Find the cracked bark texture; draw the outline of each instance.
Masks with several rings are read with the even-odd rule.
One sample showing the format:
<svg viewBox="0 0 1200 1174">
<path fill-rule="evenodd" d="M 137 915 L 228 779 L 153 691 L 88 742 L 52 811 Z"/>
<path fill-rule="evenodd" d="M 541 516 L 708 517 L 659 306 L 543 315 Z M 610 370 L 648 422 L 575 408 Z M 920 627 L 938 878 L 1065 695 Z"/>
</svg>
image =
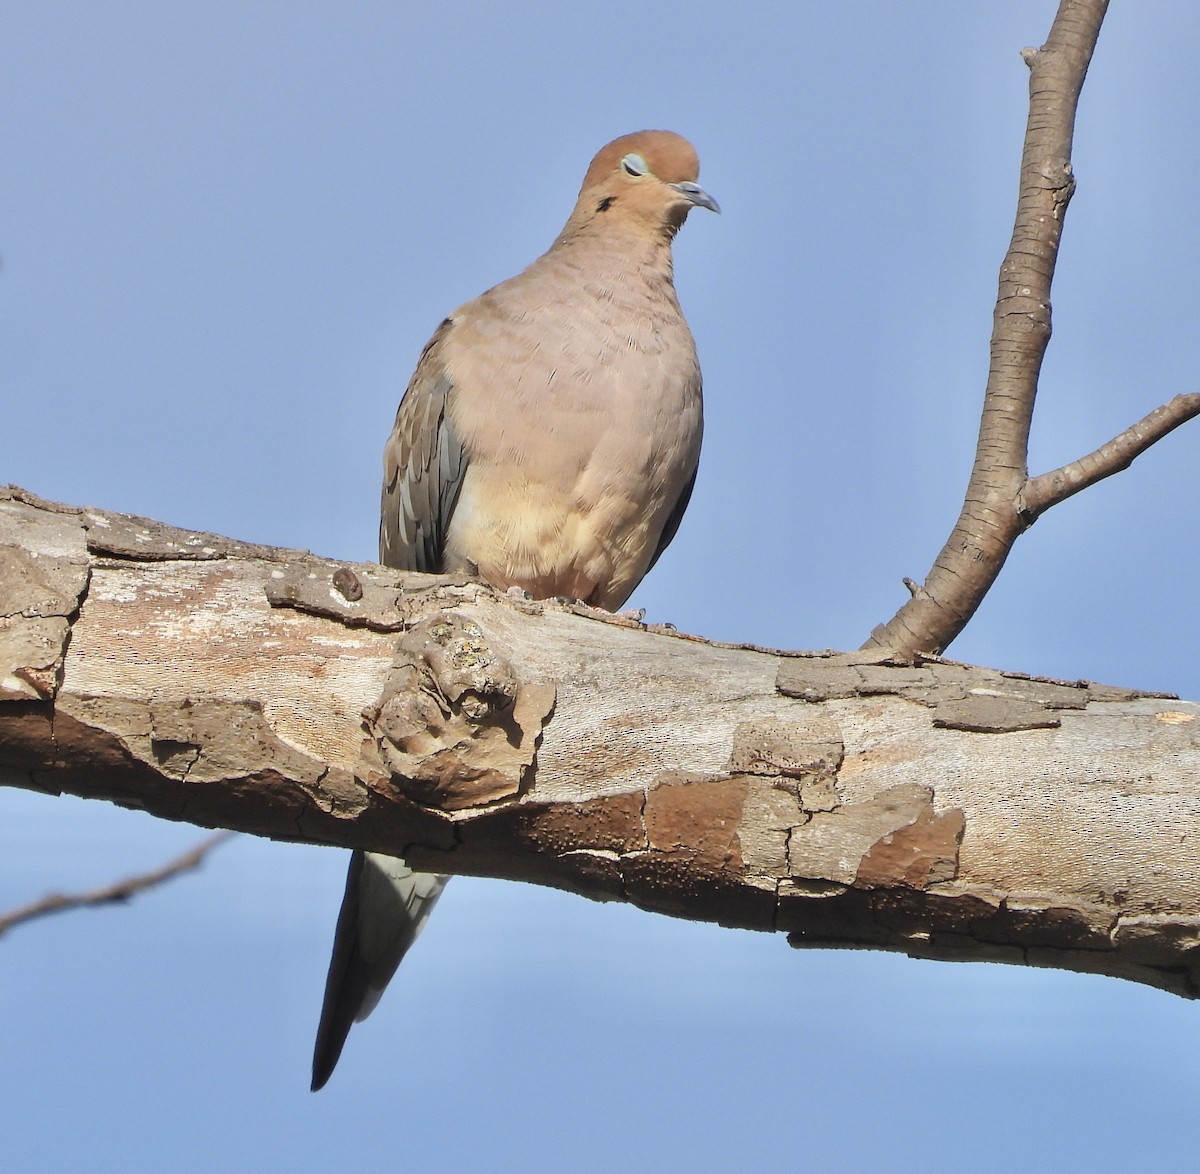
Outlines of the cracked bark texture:
<svg viewBox="0 0 1200 1174">
<path fill-rule="evenodd" d="M 868 946 L 945 959 L 999 960 L 1121 975 L 1193 997 L 1200 988 L 1200 705 L 1090 683 L 1050 681 L 928 658 L 894 665 L 886 651 L 801 654 L 715 644 L 621 620 L 607 623 L 564 606 L 509 599 L 461 578 L 410 575 L 243 544 L 107 512 L 59 506 L 11 490 L 0 495 L 0 779 L 12 785 L 112 800 L 170 818 L 275 837 L 401 853 L 423 870 L 526 879 L 676 915 L 789 934 L 792 944 Z"/>
</svg>

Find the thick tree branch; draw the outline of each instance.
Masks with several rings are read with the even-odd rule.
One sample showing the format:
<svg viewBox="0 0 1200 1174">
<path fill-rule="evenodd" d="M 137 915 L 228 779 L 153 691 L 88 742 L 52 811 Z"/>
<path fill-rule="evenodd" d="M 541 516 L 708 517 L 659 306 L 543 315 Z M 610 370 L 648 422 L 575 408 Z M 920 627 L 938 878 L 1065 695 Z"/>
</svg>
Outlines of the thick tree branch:
<svg viewBox="0 0 1200 1174">
<path fill-rule="evenodd" d="M 1050 293 L 1067 206 L 1075 189 L 1071 153 L 1077 104 L 1107 6 L 1107 0 L 1061 0 L 1049 37 L 1041 49 L 1022 52 L 1030 71 L 1030 97 L 1014 232 L 1000 272 L 991 343 L 991 359 L 975 459 L 960 517 L 926 579 L 887 624 L 875 628 L 864 647 L 888 648 L 901 655 L 941 652 L 960 633 L 996 579 L 1015 541 L 1046 508 L 1120 469 L 1176 425 L 1197 414 L 1196 396 L 1180 396 L 1111 443 L 1066 467 L 1030 481 L 1027 472 L 1028 441 L 1041 366 L 1051 333 Z"/>
<path fill-rule="evenodd" d="M 82 893 L 72 894 L 51 893 L 35 901 L 0 915 L 0 935 L 17 925 L 54 913 L 80 908 L 124 902 L 139 893 L 158 886 L 184 873 L 199 868 L 211 851 L 231 836 L 230 832 L 221 832 L 208 838 L 160 868 Z"/>
<path fill-rule="evenodd" d="M 0 778 L 11 784 L 108 799 L 189 823 L 402 854 L 420 869 L 531 880 L 686 917 L 789 933 L 794 944 L 869 945 L 929 957 L 1002 960 L 1122 975 L 1191 996 L 1200 991 L 1200 886 L 1193 838 L 1200 811 L 1200 706 L 1082 682 L 1045 681 L 926 658 L 898 667 L 884 654 L 788 654 L 726 646 L 576 614 L 568 607 L 509 599 L 464 579 L 410 575 L 241 544 L 110 513 L 49 505 L 17 491 L 0 496 Z"/>
</svg>

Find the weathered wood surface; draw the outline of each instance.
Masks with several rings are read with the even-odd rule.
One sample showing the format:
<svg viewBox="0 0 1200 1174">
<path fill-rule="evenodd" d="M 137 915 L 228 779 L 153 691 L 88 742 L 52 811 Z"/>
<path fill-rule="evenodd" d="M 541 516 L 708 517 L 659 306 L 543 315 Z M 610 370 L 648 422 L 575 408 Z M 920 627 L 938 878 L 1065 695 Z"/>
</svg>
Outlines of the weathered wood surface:
<svg viewBox="0 0 1200 1174">
<path fill-rule="evenodd" d="M 1088 683 L 1047 681 L 919 657 L 906 666 L 878 662 L 886 653 L 801 654 L 719 645 L 626 621 L 605 621 L 565 605 L 507 598 L 469 580 L 411 575 L 245 544 L 96 510 L 57 506 L 15 490 L 0 493 L 0 777 L 9 784 L 113 800 L 173 819 L 272 836 L 402 853 L 422 869 L 529 879 L 687 917 L 792 933 L 792 943 L 878 946 L 930 957 L 1006 960 L 1122 975 L 1192 996 L 1200 986 L 1200 705 Z"/>
</svg>

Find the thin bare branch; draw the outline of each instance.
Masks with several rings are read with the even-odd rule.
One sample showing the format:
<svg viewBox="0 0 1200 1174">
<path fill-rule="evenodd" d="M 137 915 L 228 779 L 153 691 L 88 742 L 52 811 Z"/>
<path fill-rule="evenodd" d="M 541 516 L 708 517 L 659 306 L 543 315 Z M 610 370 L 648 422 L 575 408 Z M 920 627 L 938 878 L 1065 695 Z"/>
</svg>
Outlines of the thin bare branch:
<svg viewBox="0 0 1200 1174">
<path fill-rule="evenodd" d="M 1027 478 L 1028 438 L 1042 360 L 1051 334 L 1050 292 L 1067 205 L 1074 191 L 1071 151 L 1077 103 L 1107 7 L 1107 0 L 1062 0 L 1046 43 L 1040 50 L 1026 49 L 1022 55 L 1030 69 L 1030 102 L 1022 160 L 1017 214 L 1010 246 L 1001 266 L 991 345 L 991 360 L 975 460 L 960 516 L 923 586 L 887 624 L 876 628 L 865 645 L 891 648 L 905 654 L 941 651 L 956 637 L 974 613 L 1000 571 L 1015 540 L 1029 523 L 1019 509 Z"/>
<path fill-rule="evenodd" d="M 158 869 L 83 893 L 73 894 L 51 893 L 36 901 L 0 916 L 0 935 L 17 925 L 54 913 L 73 909 L 126 901 L 136 894 L 157 886 L 185 872 L 198 868 L 210 852 L 235 833 L 226 831 L 209 837 L 185 853 Z"/>
<path fill-rule="evenodd" d="M 1162 438 L 1184 423 L 1200 415 L 1200 392 L 1177 396 L 1167 404 L 1157 408 L 1137 423 L 1091 453 L 1059 468 L 1028 480 L 1025 496 L 1025 512 L 1032 520 L 1053 506 L 1095 483 L 1129 467 L 1135 459 Z"/>
</svg>

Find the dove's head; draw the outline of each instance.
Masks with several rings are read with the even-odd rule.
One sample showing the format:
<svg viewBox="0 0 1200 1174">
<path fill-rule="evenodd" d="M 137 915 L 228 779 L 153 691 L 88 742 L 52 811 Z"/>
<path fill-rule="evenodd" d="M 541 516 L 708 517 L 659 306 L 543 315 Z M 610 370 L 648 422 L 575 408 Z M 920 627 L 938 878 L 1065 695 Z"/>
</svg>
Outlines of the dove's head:
<svg viewBox="0 0 1200 1174">
<path fill-rule="evenodd" d="M 696 151 L 687 140 L 671 131 L 651 130 L 625 135 L 606 145 L 594 158 L 586 174 L 572 220 L 576 223 L 612 218 L 671 235 L 680 227 L 691 209 L 697 206 L 719 212 L 718 203 L 698 185 L 699 163 Z"/>
</svg>

